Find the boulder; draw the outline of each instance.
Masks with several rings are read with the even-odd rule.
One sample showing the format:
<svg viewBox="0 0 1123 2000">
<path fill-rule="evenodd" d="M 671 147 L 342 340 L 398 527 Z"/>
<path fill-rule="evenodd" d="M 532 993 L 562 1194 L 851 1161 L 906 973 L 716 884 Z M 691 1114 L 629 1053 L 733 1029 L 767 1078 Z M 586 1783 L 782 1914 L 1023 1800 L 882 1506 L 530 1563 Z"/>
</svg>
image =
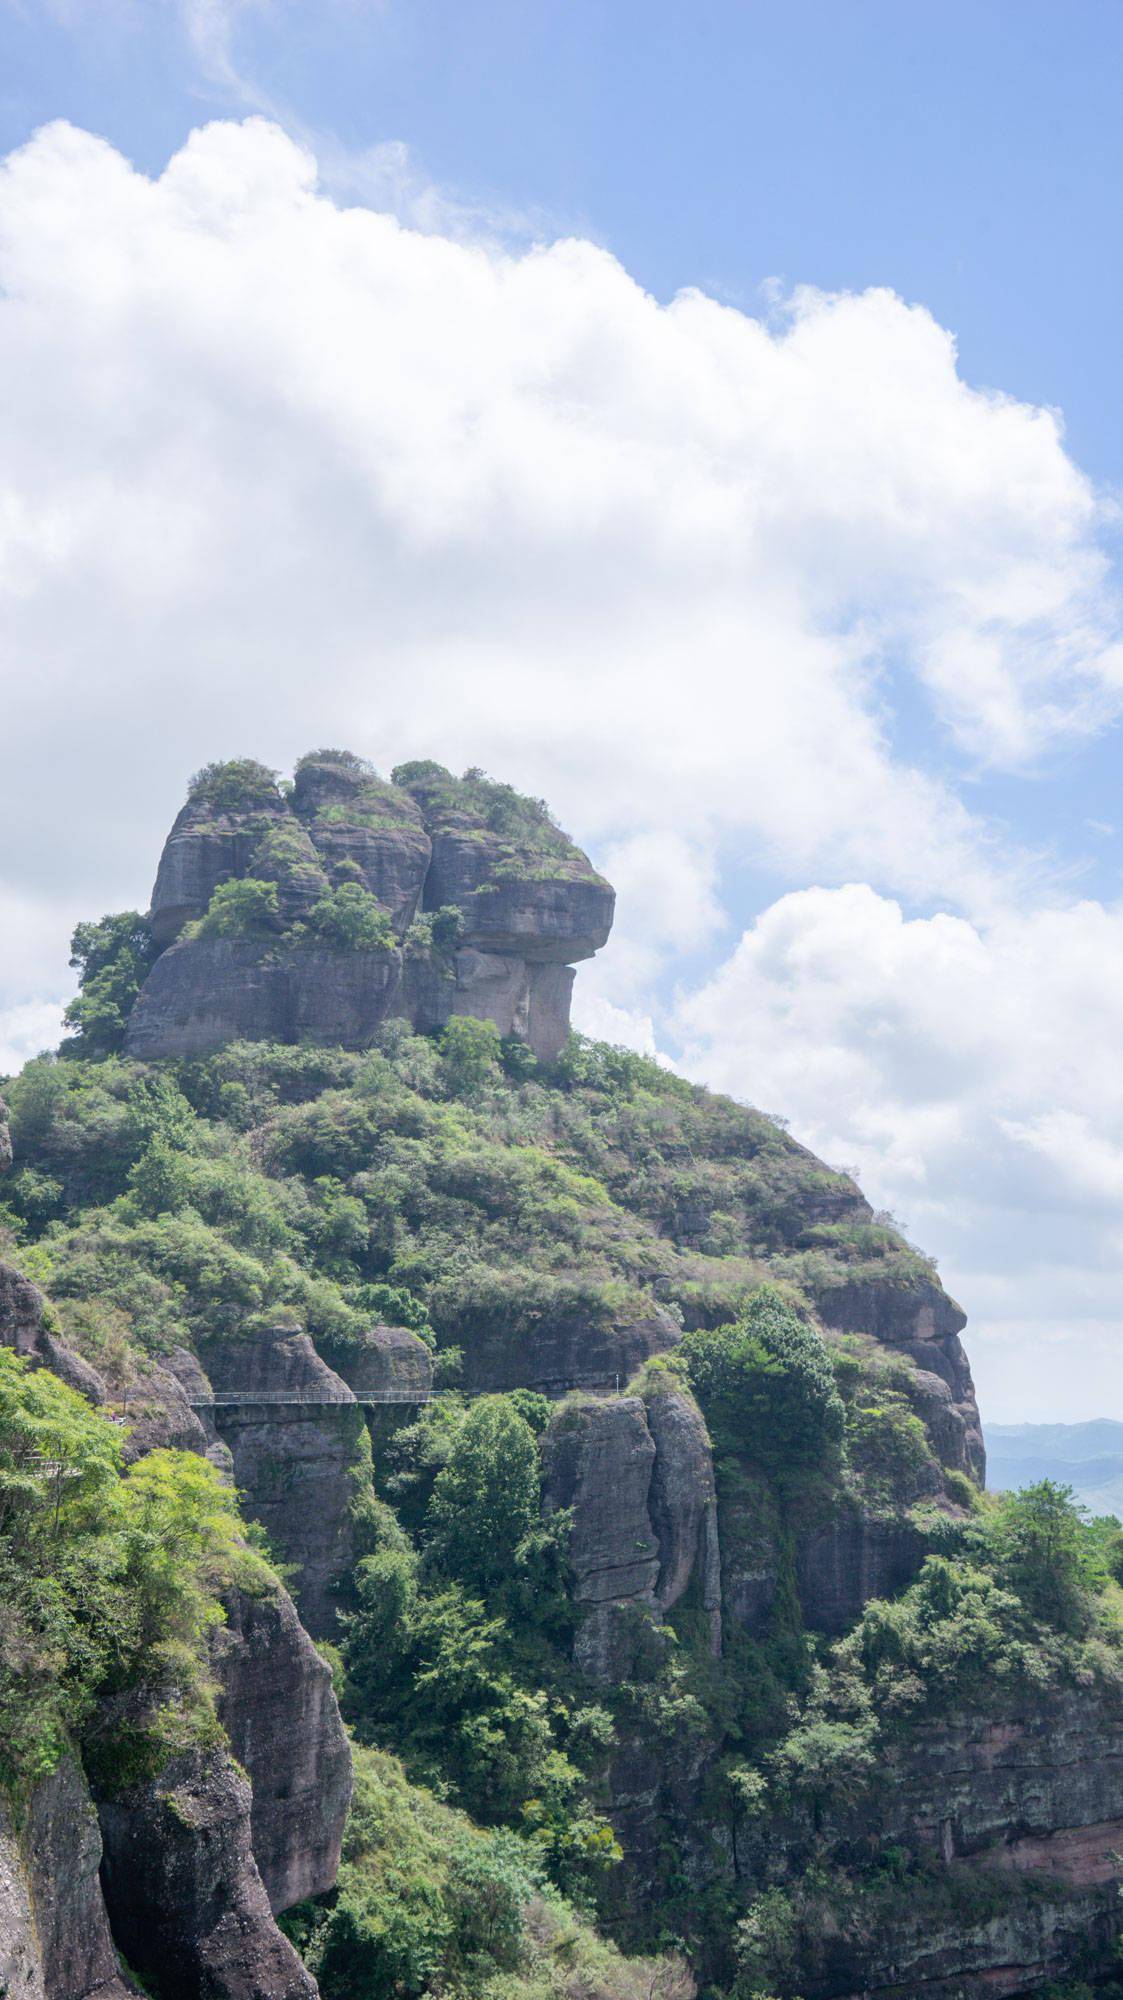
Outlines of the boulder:
<svg viewBox="0 0 1123 2000">
<path fill-rule="evenodd" d="M 655 1603 L 663 1615 L 677 1603 L 697 1576 L 701 1605 L 709 1621 L 711 1651 L 721 1655 L 721 1567 L 716 1496 L 711 1445 L 705 1422 L 694 1400 L 685 1390 L 667 1385 L 646 1395 L 647 1424 L 656 1449 L 647 1509 L 659 1545 L 660 1565 L 655 1588 Z"/>
<path fill-rule="evenodd" d="M 292 809 L 305 824 L 321 864 L 331 880 L 359 880 L 389 912 L 399 936 L 403 936 L 418 909 L 431 854 L 431 843 L 419 810 L 409 794 L 348 763 L 323 757 L 300 760 L 292 794 Z"/>
<path fill-rule="evenodd" d="M 318 1355 L 307 1335 L 280 1330 L 208 1345 L 201 1355 L 214 1391 L 239 1398 L 235 1404 L 216 1404 L 211 1414 L 217 1439 L 230 1450 L 234 1480 L 243 1497 L 246 1512 L 263 1526 L 280 1560 L 298 1570 L 293 1587 L 302 1620 L 315 1637 L 331 1637 L 356 1554 L 354 1510 L 358 1481 L 369 1477 L 369 1446 L 362 1414 L 349 1387 Z"/>
<path fill-rule="evenodd" d="M 305 1038 L 352 1048 L 368 1046 L 380 1024 L 399 1010 L 402 967 L 398 951 L 340 951 L 305 944 L 208 937 L 181 941 L 162 954 L 143 983 L 126 1031 L 126 1053 L 139 1060 L 203 1055 L 234 1039 L 272 1040 L 293 1043 Z"/>
<path fill-rule="evenodd" d="M 359 1340 L 333 1344 L 320 1338 L 319 1351 L 334 1371 L 358 1397 L 367 1394 L 388 1394 L 425 1400 L 432 1391 L 433 1363 L 430 1350 L 418 1336 L 408 1329 L 386 1325 L 376 1325 L 366 1330 Z"/>
<path fill-rule="evenodd" d="M 621 1678 L 634 1643 L 635 1626 L 628 1613 L 637 1613 L 650 1624 L 660 1566 L 659 1547 L 647 1507 L 656 1452 L 641 1399 L 634 1396 L 599 1399 L 585 1397 L 568 1402 L 556 1413 L 544 1437 L 544 1506 L 547 1514 L 571 1508 L 573 1515 L 569 1546 L 574 1600 L 584 1613 L 574 1649 L 579 1666 L 594 1680 L 607 1683 Z"/>
<path fill-rule="evenodd" d="M 573 1391 L 619 1390 L 645 1361 L 672 1348 L 682 1336 L 678 1321 L 672 1314 L 656 1307 L 648 1317 L 600 1325 L 573 1315 L 546 1315 L 515 1341 L 503 1330 L 478 1329 L 465 1344 L 463 1382 L 470 1394 L 528 1387 L 554 1397 Z"/>
</svg>

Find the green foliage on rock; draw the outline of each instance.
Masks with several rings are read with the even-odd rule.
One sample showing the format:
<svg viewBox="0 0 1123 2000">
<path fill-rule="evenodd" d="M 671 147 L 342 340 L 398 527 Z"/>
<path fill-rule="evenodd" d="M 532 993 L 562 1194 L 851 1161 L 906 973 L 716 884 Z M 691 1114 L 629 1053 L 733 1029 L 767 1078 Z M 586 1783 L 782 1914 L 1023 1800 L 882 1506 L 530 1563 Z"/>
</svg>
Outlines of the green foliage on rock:
<svg viewBox="0 0 1123 2000">
<path fill-rule="evenodd" d="M 737 1321 L 729 1326 L 687 1333 L 678 1352 L 720 1453 L 744 1458 L 790 1496 L 835 1475 L 840 1464 L 845 1418 L 823 1336 L 772 1286 L 763 1286 L 756 1292 Z"/>
<path fill-rule="evenodd" d="M 395 937 L 389 914 L 372 894 L 356 882 L 345 882 L 316 901 L 298 927 L 296 935 L 329 949 L 350 952 L 383 952 L 393 949 Z"/>
<path fill-rule="evenodd" d="M 277 882 L 246 877 L 218 883 L 204 916 L 187 926 L 183 934 L 186 939 L 216 938 L 242 940 L 255 940 L 268 937 L 280 930 L 281 922 Z"/>
<path fill-rule="evenodd" d="M 156 1764 L 176 1745 L 218 1733 L 205 1657 L 208 1632 L 221 1617 L 216 1591 L 240 1572 L 268 1573 L 241 1543 L 236 1499 L 205 1460 L 184 1452 L 156 1450 L 122 1473 L 120 1431 L 55 1376 L 0 1347 L 0 1594 L 3 1640 L 0 1650 L 0 1782 L 10 1790 L 25 1788 L 54 1767 L 72 1737 L 86 1737 L 88 1753 L 111 1763 L 113 1751 L 96 1720 L 99 1700 L 129 1688 L 145 1687 L 151 1699 L 150 1750 Z"/>
</svg>

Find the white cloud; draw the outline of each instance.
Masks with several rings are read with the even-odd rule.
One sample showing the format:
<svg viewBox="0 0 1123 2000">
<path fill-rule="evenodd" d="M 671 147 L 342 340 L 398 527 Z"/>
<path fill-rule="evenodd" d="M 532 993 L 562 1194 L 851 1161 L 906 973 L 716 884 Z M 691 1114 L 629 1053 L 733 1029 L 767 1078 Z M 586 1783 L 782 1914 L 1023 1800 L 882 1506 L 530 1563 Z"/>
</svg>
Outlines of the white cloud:
<svg viewBox="0 0 1123 2000">
<path fill-rule="evenodd" d="M 138 888 L 146 882 L 160 822 L 188 767 L 223 748 L 257 747 L 280 762 L 323 733 L 344 734 L 383 758 L 420 748 L 495 765 L 547 794 L 589 836 L 607 841 L 665 832 L 837 880 L 859 872 L 914 893 L 978 900 L 994 894 L 994 867 L 978 827 L 945 785 L 893 757 L 877 676 L 888 650 L 925 679 L 972 755 L 1022 756 L 1050 733 L 1084 729 L 1115 700 L 1111 627 L 1092 491 L 1066 456 L 1052 415 L 966 388 L 948 334 L 886 292 L 837 299 L 802 291 L 776 326 L 690 293 L 661 308 L 602 249 L 573 240 L 519 254 L 409 230 L 370 209 L 343 209 L 317 192 L 314 161 L 276 128 L 254 119 L 200 130 L 156 182 L 137 174 L 106 143 L 56 124 L 9 160 L 0 194 L 0 367 L 11 385 L 0 432 L 10 768 L 32 797 L 43 875 L 60 868 L 38 775 L 59 738 L 96 748 L 115 797 L 112 820 L 89 824 L 93 770 L 72 796 L 94 850 L 134 840 Z"/>
<path fill-rule="evenodd" d="M 1116 1269 L 1105 1228 L 1123 1157 L 1120 917 L 1097 906 L 1026 912 L 1037 868 L 966 810 L 955 782 L 979 762 L 1014 768 L 1102 726 L 1120 704 L 1118 625 L 1101 539 L 1106 513 L 1066 451 L 1056 415 L 964 384 L 950 333 L 885 290 L 838 297 L 803 289 L 759 319 L 690 291 L 661 306 L 605 251 L 582 239 L 503 249 L 462 209 L 434 207 L 399 154 L 368 160 L 363 197 L 392 200 L 421 227 L 326 195 L 310 153 L 261 119 L 200 130 L 154 181 L 92 136 L 54 124 L 8 160 L 0 179 L 0 566 L 6 823 L 22 836 L 0 887 L 22 912 L 0 1003 L 26 1008 L 66 989 L 66 938 L 75 916 L 146 899 L 161 839 L 190 769 L 213 757 L 250 752 L 282 766 L 313 742 L 339 740 L 388 764 L 416 753 L 484 765 L 548 799 L 615 874 L 622 896 L 614 949 L 580 976 L 582 1019 L 641 1047 L 670 1032 L 651 987 L 711 942 L 748 867 L 826 886 L 773 903 L 725 970 L 679 1007 L 678 1026 L 711 1079 L 783 1112 L 831 1155 L 861 1163 L 875 1199 L 899 1201 L 916 1234 L 973 1282 L 990 1324 L 1058 1323 L 1063 1274 L 1096 1268 L 1079 1299 L 1088 1324 L 1109 1322 Z M 911 681 L 932 709 L 931 770 L 894 748 L 893 687 Z M 231 8 L 199 3 L 189 14 L 201 53 L 237 87 Z M 958 913 L 904 923 L 889 891 Z M 989 1263 L 961 1216 L 993 1229 Z"/>
</svg>

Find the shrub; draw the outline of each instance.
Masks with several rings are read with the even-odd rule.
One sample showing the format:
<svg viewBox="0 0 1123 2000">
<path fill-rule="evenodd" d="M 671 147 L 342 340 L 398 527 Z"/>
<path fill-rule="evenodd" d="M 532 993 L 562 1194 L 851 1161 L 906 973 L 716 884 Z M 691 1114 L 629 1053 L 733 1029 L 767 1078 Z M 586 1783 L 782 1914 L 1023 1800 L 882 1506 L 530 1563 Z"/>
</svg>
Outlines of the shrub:
<svg viewBox="0 0 1123 2000">
<path fill-rule="evenodd" d="M 346 951 L 386 951 L 394 948 L 395 938 L 390 915 L 372 894 L 358 883 L 347 880 L 314 903 L 297 932 L 331 949 Z"/>
<path fill-rule="evenodd" d="M 206 914 L 185 929 L 184 936 L 194 938 L 210 937 L 244 939 L 262 938 L 281 929 L 277 883 L 248 877 L 221 882 L 214 890 Z"/>
<path fill-rule="evenodd" d="M 825 1346 L 819 1333 L 771 1286 L 763 1286 L 754 1296 L 737 1322 L 723 1328 L 688 1333 L 677 1350 L 706 1416 L 717 1447 L 761 1470 L 789 1495 L 838 1473 L 845 1416 Z"/>
</svg>

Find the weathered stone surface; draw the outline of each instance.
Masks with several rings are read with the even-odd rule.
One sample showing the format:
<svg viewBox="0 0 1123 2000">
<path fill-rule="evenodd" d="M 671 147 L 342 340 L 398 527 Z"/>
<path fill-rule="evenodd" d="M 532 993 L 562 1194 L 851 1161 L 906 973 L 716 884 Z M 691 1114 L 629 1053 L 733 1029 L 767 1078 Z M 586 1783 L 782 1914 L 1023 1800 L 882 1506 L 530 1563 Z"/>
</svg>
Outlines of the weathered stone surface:
<svg viewBox="0 0 1123 2000">
<path fill-rule="evenodd" d="M 680 1327 L 671 1314 L 657 1309 L 649 1318 L 609 1325 L 591 1325 L 587 1320 L 566 1316 L 546 1316 L 516 1342 L 503 1333 L 477 1332 L 465 1349 L 463 1385 L 473 1394 L 528 1386 L 555 1397 L 571 1390 L 619 1390 L 644 1361 L 673 1347 L 681 1337 Z"/>
<path fill-rule="evenodd" d="M 433 828 L 433 854 L 424 889 L 424 908 L 431 910 L 453 904 L 464 912 L 466 941 L 485 951 L 500 951 L 543 962 L 571 963 L 594 954 L 607 940 L 614 912 L 614 891 L 585 861 L 582 871 L 564 878 L 535 873 L 534 857 L 524 859 L 525 875 L 499 875 L 500 843 L 472 826 Z"/>
<path fill-rule="evenodd" d="M 307 1335 L 281 1331 L 212 1344 L 202 1354 L 214 1390 L 240 1396 L 237 1404 L 214 1407 L 215 1434 L 231 1451 L 236 1486 L 243 1492 L 246 1512 L 261 1523 L 280 1559 L 299 1568 L 294 1590 L 301 1617 L 315 1637 L 331 1637 L 336 1629 L 336 1612 L 355 1556 L 353 1509 L 355 1482 L 368 1462 L 364 1419 L 348 1385 L 319 1357 Z"/>
<path fill-rule="evenodd" d="M 124 1413 L 129 1427 L 124 1446 L 124 1459 L 129 1463 L 156 1448 L 171 1448 L 205 1454 L 208 1440 L 202 1421 L 190 1405 L 181 1380 L 170 1367 L 155 1363 L 131 1381 Z"/>
<path fill-rule="evenodd" d="M 56 1769 L 36 1786 L 18 1823 L 7 1806 L 0 1800 L 0 1993 L 8 2000 L 85 2000 L 96 1994 L 99 2000 L 122 2000 L 137 1990 L 120 1975 L 99 1879 L 102 1844 L 96 1816 L 79 1766 L 74 1756 L 66 1754 Z"/>
<path fill-rule="evenodd" d="M 399 936 L 403 935 L 418 909 L 431 854 L 431 843 L 419 810 L 409 794 L 369 773 L 326 758 L 303 760 L 297 772 L 292 797 L 293 810 L 307 825 L 317 853 L 331 880 L 359 879 L 390 913 Z"/>
<path fill-rule="evenodd" d="M 473 805 L 477 790 L 436 767 L 408 787 L 385 783 L 359 761 L 336 752 L 301 761 L 290 803 L 259 773 L 245 810 L 216 809 L 203 788 L 181 810 L 164 849 L 150 910 L 153 935 L 163 950 L 142 988 L 127 1031 L 127 1052 L 139 1058 L 198 1056 L 237 1037 L 293 1042 L 304 1037 L 362 1049 L 387 1017 L 402 1015 L 421 1031 L 437 1030 L 456 1012 L 495 1022 L 501 1035 L 521 1038 L 544 1061 L 557 1056 L 568 1034 L 573 961 L 589 956 L 605 942 L 611 926 L 615 894 L 568 839 L 532 803 L 503 794 L 509 828 L 499 833 Z M 402 939 L 419 907 L 430 913 L 452 905 L 461 911 L 461 944 L 450 956 L 411 937 L 403 966 L 400 953 L 322 952 L 289 930 L 329 885 L 358 881 L 379 899 Z M 186 922 L 202 914 L 219 882 L 251 876 L 277 882 L 278 935 L 263 942 L 179 936 Z"/>
<path fill-rule="evenodd" d="M 165 2000 L 315 2000 L 316 1985 L 276 1926 L 251 1847 L 251 1791 L 224 1752 L 188 1752 L 174 1758 L 154 1782 L 98 1803 L 104 1848 L 103 1885 L 114 1937 L 138 1973 L 156 1986 Z"/>
<path fill-rule="evenodd" d="M 646 1402 L 647 1425 L 656 1448 L 648 1504 L 649 1517 L 658 1542 L 660 1563 L 654 1598 L 661 1613 L 665 1613 L 683 1596 L 697 1575 L 701 1605 L 709 1617 L 712 1650 L 721 1654 L 721 1569 L 717 1510 L 711 1445 L 704 1421 L 693 1399 L 684 1391 L 669 1387 L 648 1395 Z"/>
<path fill-rule="evenodd" d="M 217 884 L 232 878 L 251 877 L 277 881 L 282 919 L 289 922 L 303 913 L 327 887 L 327 878 L 305 829 L 294 817 L 286 799 L 274 788 L 262 792 L 244 810 L 217 809 L 202 796 L 190 797 L 176 818 L 161 857 L 152 896 L 150 918 L 156 944 L 169 945 L 188 922 L 204 914 Z M 283 862 L 277 851 L 278 841 L 283 847 Z"/>
<path fill-rule="evenodd" d="M 319 1342 L 319 1352 L 337 1375 L 358 1395 L 387 1393 L 424 1398 L 431 1392 L 433 1377 L 432 1355 L 425 1343 L 409 1329 L 377 1324 L 367 1330 L 359 1341 L 344 1343 Z"/>
<path fill-rule="evenodd" d="M 639 1397 L 577 1398 L 557 1412 L 543 1439 L 544 1503 L 547 1513 L 573 1508 L 569 1553 L 574 1577 L 573 1596 L 586 1611 L 574 1646 L 577 1661 L 593 1680 L 608 1682 L 618 1678 L 632 1644 L 627 1613 L 636 1612 L 648 1619 L 655 1608 L 655 1587 L 659 1572 L 659 1546 L 649 1517 L 648 1502 L 656 1450 Z"/>
<path fill-rule="evenodd" d="M 332 1888 L 338 1867 L 342 1832 L 351 1793 L 351 1756 L 328 1669 L 301 1624 L 287 1591 L 258 1596 L 237 1590 L 224 1599 L 228 1622 L 216 1632 L 212 1645 L 213 1666 L 221 1688 L 219 1711 L 234 1754 L 252 1780 L 252 1852 L 274 1912 Z"/>
<path fill-rule="evenodd" d="M 855 1505 L 840 1507 L 830 1524 L 804 1541 L 798 1555 L 798 1590 L 804 1617 L 811 1628 L 831 1635 L 842 1633 L 857 1617 L 870 1599 L 891 1596 L 908 1585 L 916 1575 L 927 1551 L 924 1539 L 905 1516 L 874 1517 Z"/>
<path fill-rule="evenodd" d="M 137 1059 L 198 1056 L 237 1038 L 298 1042 L 302 1037 L 353 1048 L 367 1047 L 380 1023 L 399 1011 L 401 960 L 398 951 L 338 951 L 297 944 L 268 944 L 223 938 L 204 938 L 176 943 L 158 959 L 139 994 L 126 1033 L 126 1052 Z"/>
<path fill-rule="evenodd" d="M 68 1385 L 96 1405 L 107 1401 L 106 1386 L 98 1372 L 82 1357 L 73 1352 L 49 1329 L 44 1300 L 37 1287 L 5 1263 L 0 1262 L 0 1343 L 31 1359 L 38 1365 L 48 1367 Z"/>
</svg>

